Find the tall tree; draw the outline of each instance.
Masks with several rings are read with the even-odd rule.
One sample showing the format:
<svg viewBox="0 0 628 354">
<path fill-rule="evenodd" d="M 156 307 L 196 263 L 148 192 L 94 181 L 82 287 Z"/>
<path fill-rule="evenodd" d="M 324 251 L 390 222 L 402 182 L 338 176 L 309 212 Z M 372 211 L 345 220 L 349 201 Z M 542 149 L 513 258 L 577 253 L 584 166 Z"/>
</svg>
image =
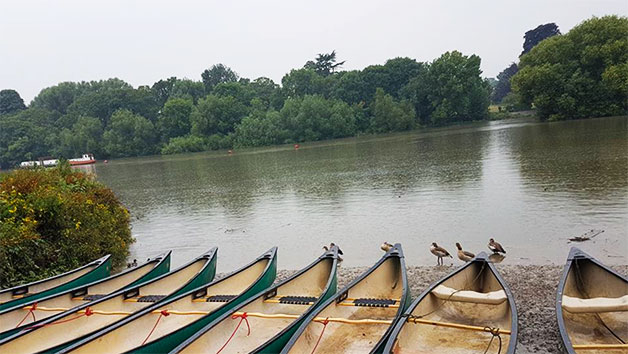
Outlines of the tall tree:
<svg viewBox="0 0 628 354">
<path fill-rule="evenodd" d="M 205 70 L 201 75 L 203 83 L 205 87 L 205 91 L 207 94 L 211 93 L 214 87 L 221 83 L 238 81 L 239 77 L 237 73 L 230 68 L 222 64 L 216 64 L 210 68 Z"/>
<path fill-rule="evenodd" d="M 0 115 L 14 113 L 18 111 L 23 110 L 26 108 L 22 99 L 17 91 L 10 89 L 0 90 Z"/>
<path fill-rule="evenodd" d="M 530 30 L 525 33 L 524 38 L 523 50 L 520 56 L 521 56 L 527 53 L 539 43 L 543 40 L 550 37 L 561 34 L 561 33 L 558 27 L 555 23 L 546 23 L 548 24 L 539 25 L 534 29 Z"/>
<path fill-rule="evenodd" d="M 336 54 L 335 50 L 330 53 L 324 53 L 318 54 L 314 61 L 308 61 L 304 66 L 305 69 L 309 69 L 314 70 L 318 74 L 323 76 L 327 76 L 333 73 L 345 63 L 345 61 L 337 62 Z"/>
<path fill-rule="evenodd" d="M 147 119 L 128 110 L 118 110 L 111 117 L 110 123 L 103 136 L 105 150 L 110 156 L 119 157 L 148 155 L 154 153 L 156 148 L 157 136 L 153 124 Z"/>
<path fill-rule="evenodd" d="M 492 101 L 496 103 L 500 103 L 503 99 L 511 90 L 511 84 L 510 80 L 518 71 L 518 67 L 516 63 L 512 63 L 512 64 L 497 75 L 497 82 L 493 90 L 492 97 Z"/>
</svg>

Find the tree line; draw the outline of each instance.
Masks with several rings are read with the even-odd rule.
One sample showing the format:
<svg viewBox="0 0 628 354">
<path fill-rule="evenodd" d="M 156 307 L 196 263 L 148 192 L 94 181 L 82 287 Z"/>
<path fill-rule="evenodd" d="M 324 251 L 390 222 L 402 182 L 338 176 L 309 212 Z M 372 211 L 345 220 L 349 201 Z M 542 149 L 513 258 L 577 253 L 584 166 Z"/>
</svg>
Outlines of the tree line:
<svg viewBox="0 0 628 354">
<path fill-rule="evenodd" d="M 120 79 L 85 82 L 65 82 L 43 89 L 27 107 L 14 89 L 0 91 L 0 165 L 9 167 L 23 160 L 47 156 L 71 158 L 85 152 L 92 152 L 99 158 L 138 156 L 160 153 L 165 154 L 227 148 L 303 142 L 353 136 L 358 134 L 409 130 L 421 125 L 438 125 L 486 118 L 491 87 L 481 76 L 480 57 L 452 51 L 427 64 L 408 58 L 394 58 L 381 65 L 368 66 L 362 70 L 342 71 L 335 52 L 321 54 L 300 68 L 292 70 L 283 77 L 280 85 L 265 77 L 252 80 L 241 77 L 229 67 L 219 63 L 202 72 L 200 81 L 173 77 L 161 80 L 150 86 L 134 87 Z"/>
</svg>

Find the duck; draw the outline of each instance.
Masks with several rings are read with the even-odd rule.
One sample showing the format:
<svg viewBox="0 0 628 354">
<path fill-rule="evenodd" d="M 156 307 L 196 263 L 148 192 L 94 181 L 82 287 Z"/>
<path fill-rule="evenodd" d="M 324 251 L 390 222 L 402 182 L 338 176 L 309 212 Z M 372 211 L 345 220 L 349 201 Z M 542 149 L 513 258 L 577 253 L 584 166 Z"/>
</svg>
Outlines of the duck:
<svg viewBox="0 0 628 354">
<path fill-rule="evenodd" d="M 392 248 L 395 246 L 387 242 L 384 242 L 380 247 L 383 251 L 387 252 Z"/>
<path fill-rule="evenodd" d="M 438 246 L 436 242 L 433 242 L 431 247 L 430 248 L 430 252 L 436 256 L 437 256 L 437 265 L 443 265 L 443 257 L 449 256 L 447 257 L 453 258 L 449 252 L 443 248 L 439 246 Z"/>
<path fill-rule="evenodd" d="M 343 258 L 339 255 L 343 255 L 343 253 L 341 249 L 334 244 L 336 243 L 331 242 L 329 247 L 327 246 L 323 246 L 323 250 L 328 251 L 335 246 L 338 248 L 338 257 L 337 255 L 338 262 L 342 262 L 343 260 Z"/>
<path fill-rule="evenodd" d="M 458 250 L 457 255 L 459 259 L 465 262 L 468 262 L 475 258 L 475 254 L 472 253 L 467 251 L 464 251 L 461 246 L 457 241 L 456 246 Z"/>
<path fill-rule="evenodd" d="M 488 248 L 494 253 L 503 253 L 505 254 L 506 252 L 500 243 L 496 242 L 493 238 L 490 238 L 488 245 Z"/>
</svg>

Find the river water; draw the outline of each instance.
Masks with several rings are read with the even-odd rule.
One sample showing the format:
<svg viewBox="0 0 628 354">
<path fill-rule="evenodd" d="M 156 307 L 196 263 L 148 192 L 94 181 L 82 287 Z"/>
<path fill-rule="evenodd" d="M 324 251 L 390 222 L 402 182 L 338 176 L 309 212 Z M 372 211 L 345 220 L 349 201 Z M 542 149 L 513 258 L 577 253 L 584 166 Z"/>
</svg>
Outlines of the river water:
<svg viewBox="0 0 628 354">
<path fill-rule="evenodd" d="M 181 264 L 214 246 L 219 246 L 219 271 L 228 271 L 244 264 L 272 246 L 279 246 L 279 268 L 299 269 L 321 253 L 323 244 L 338 243 L 344 252 L 344 266 L 365 266 L 373 264 L 382 254 L 378 247 L 383 241 L 402 242 L 408 265 L 435 264 L 436 259 L 429 251 L 430 242 L 436 242 L 454 254 L 456 241 L 472 252 L 487 251 L 488 238 L 493 237 L 508 251 L 504 263 L 519 264 L 563 264 L 571 244 L 568 239 L 593 229 L 605 231 L 591 240 L 576 244 L 608 264 L 628 264 L 628 117 L 618 117 L 548 123 L 520 120 L 508 120 L 382 136 L 345 139 L 328 142 L 302 144 L 298 151 L 290 146 L 236 151 L 230 156 L 225 151 L 160 157 L 121 159 L 93 166 L 98 179 L 112 188 L 132 213 L 133 234 L 138 241 L 131 247 L 132 257 L 140 260 L 172 248 L 174 265 Z"/>
</svg>

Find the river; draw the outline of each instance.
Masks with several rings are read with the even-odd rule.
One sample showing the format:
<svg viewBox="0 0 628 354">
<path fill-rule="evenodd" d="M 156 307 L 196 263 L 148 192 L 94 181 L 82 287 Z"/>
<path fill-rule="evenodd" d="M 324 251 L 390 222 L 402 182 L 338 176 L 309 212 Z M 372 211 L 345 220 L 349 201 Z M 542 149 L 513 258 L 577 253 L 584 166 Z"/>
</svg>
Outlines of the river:
<svg viewBox="0 0 628 354">
<path fill-rule="evenodd" d="M 378 247 L 383 241 L 402 242 L 408 265 L 436 264 L 436 259 L 429 251 L 429 245 L 435 241 L 454 254 L 456 241 L 472 252 L 487 251 L 488 238 L 493 237 L 508 251 L 504 263 L 519 264 L 562 264 L 571 246 L 576 245 L 609 264 L 628 264 L 628 117 L 618 117 L 546 123 L 527 120 L 506 120 L 380 136 L 370 136 L 315 143 L 303 143 L 297 151 L 291 146 L 242 150 L 229 155 L 225 151 L 115 160 L 93 166 L 98 179 L 113 189 L 132 213 L 133 236 L 138 240 L 131 248 L 131 257 L 140 260 L 167 250 L 173 250 L 173 265 L 179 265 L 214 246 L 219 246 L 219 271 L 229 271 L 244 264 L 272 246 L 279 246 L 279 268 L 300 269 L 321 253 L 323 245 L 335 242 L 343 249 L 345 266 L 366 266 L 374 263 L 382 254 Z M 589 241 L 575 244 L 567 240 L 593 229 L 605 231 Z"/>
</svg>

